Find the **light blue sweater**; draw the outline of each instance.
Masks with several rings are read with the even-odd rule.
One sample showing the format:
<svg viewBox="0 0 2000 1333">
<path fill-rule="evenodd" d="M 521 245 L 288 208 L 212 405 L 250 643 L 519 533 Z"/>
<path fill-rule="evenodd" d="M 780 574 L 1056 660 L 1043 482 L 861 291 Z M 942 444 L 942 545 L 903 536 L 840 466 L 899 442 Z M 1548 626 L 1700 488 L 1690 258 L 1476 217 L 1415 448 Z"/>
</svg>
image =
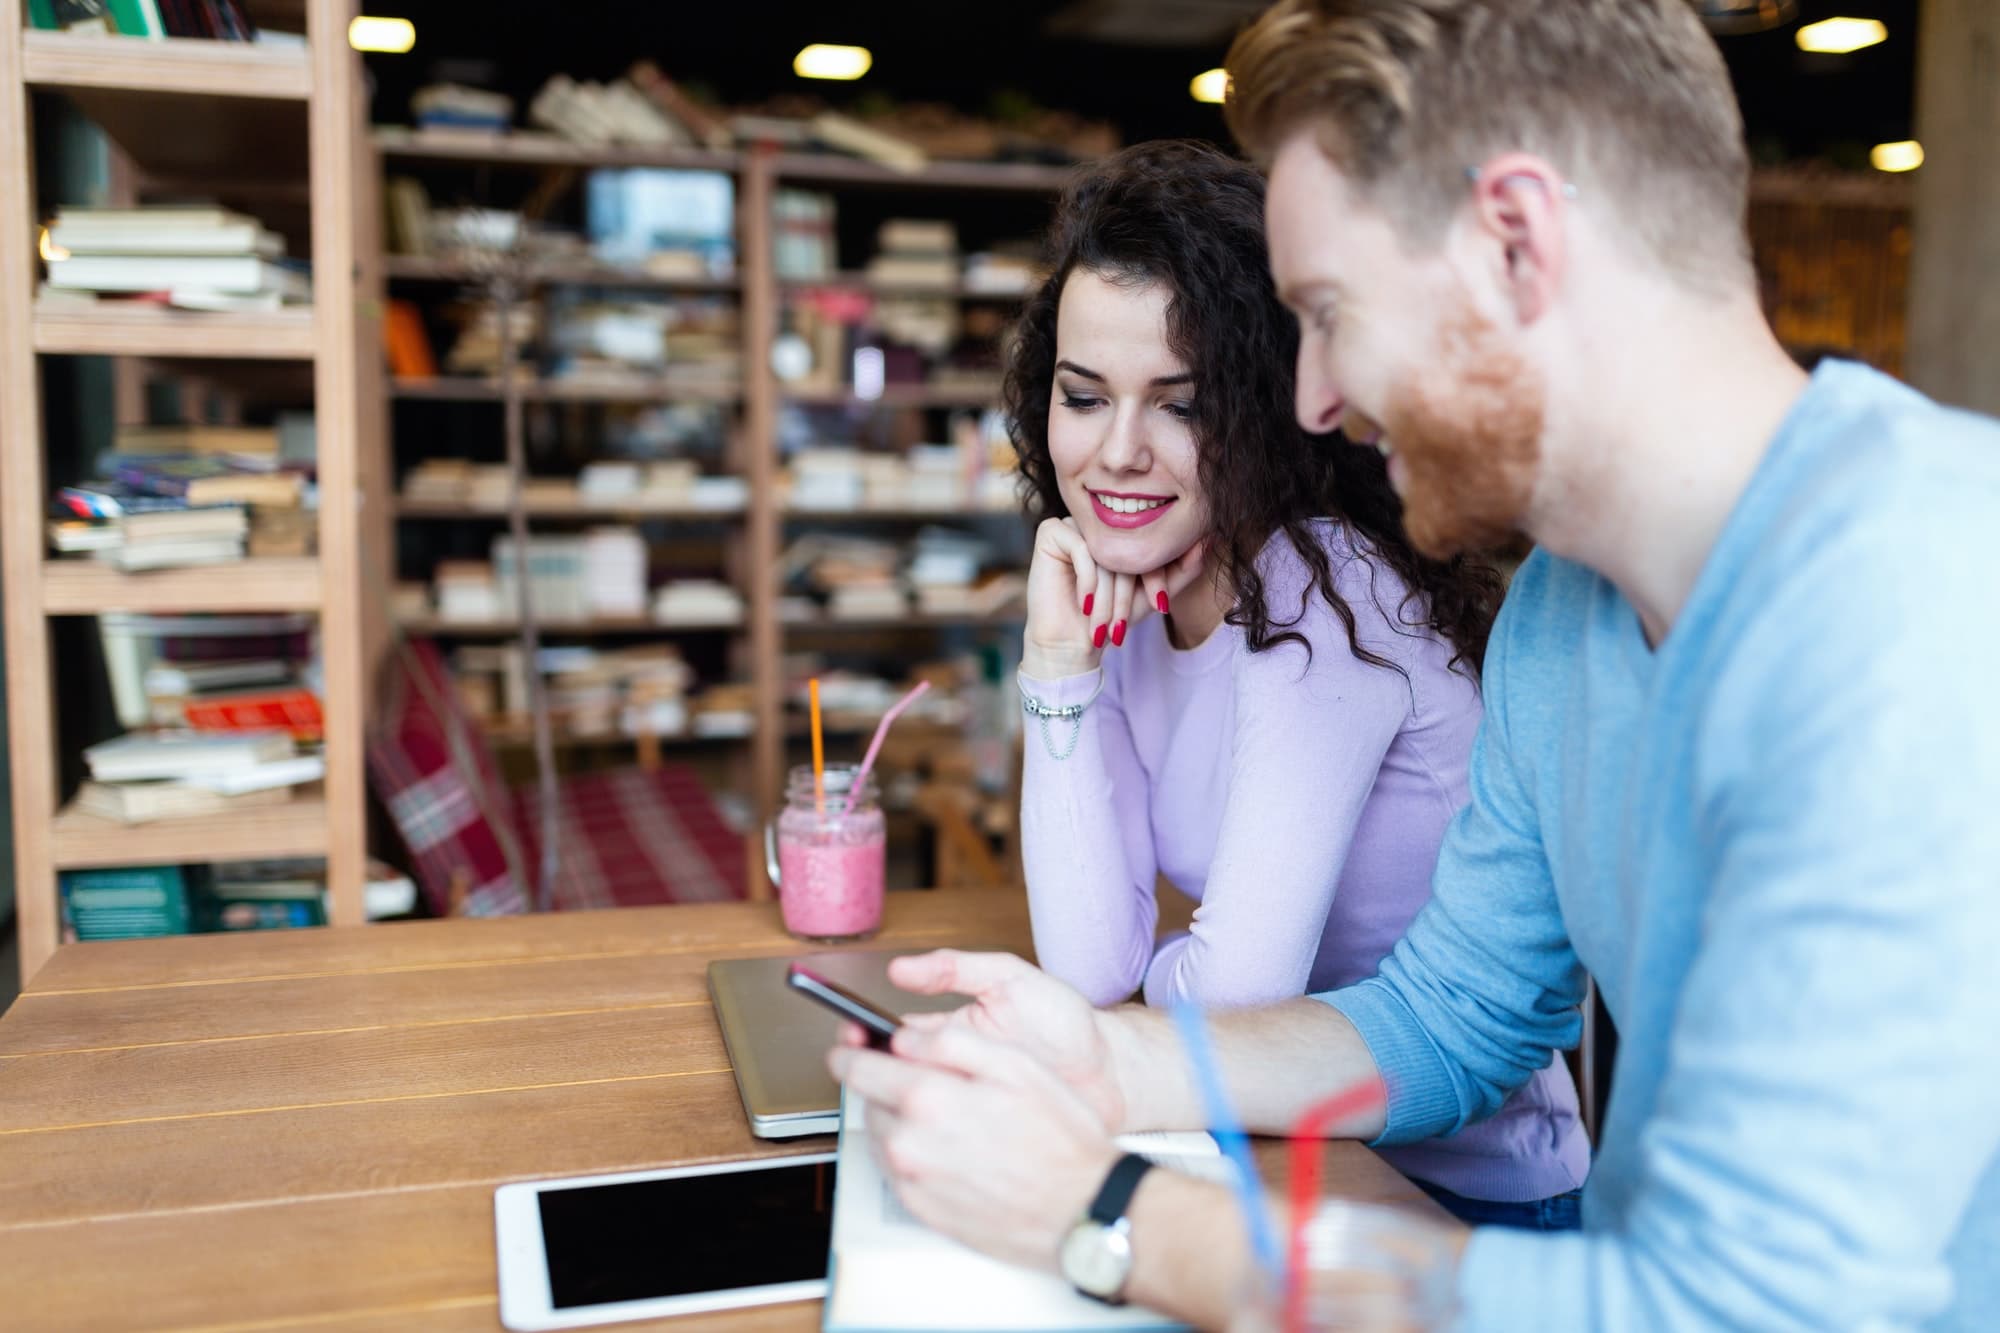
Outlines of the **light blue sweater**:
<svg viewBox="0 0 2000 1333">
<path fill-rule="evenodd" d="M 1472 800 L 1445 838 L 1431 902 L 1373 979 L 1325 996 L 1359 1028 L 1391 1087 L 1386 1144 L 1434 1137 L 1489 1114 L 1558 1048 L 1576 1043 L 1584 969 L 1596 977 L 1622 1038 L 1580 1235 L 1476 1231 L 1459 1276 L 1467 1327 L 1479 1329 L 2000 1329 L 2000 571 L 2000 425 L 1943 409 L 1874 371 L 1824 364 L 1779 431 L 1660 650 L 1649 651 L 1632 605 L 1591 570 L 1538 553 L 1520 570 L 1496 628 L 1485 673 L 1487 714 L 1471 767 Z"/>
</svg>

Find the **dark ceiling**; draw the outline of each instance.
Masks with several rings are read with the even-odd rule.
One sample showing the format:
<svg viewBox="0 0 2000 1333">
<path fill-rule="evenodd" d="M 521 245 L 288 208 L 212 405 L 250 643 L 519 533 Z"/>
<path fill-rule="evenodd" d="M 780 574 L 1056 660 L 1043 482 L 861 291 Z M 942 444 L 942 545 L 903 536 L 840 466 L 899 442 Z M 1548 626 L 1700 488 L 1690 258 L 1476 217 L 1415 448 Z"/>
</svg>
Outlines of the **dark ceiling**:
<svg viewBox="0 0 2000 1333">
<path fill-rule="evenodd" d="M 1255 0 L 877 0 L 868 4 L 573 0 L 539 4 L 518 0 L 370 0 L 367 12 L 408 17 L 417 25 L 418 45 L 409 55 L 369 57 L 378 83 L 375 120 L 405 122 L 410 92 L 442 74 L 510 91 L 522 107 L 545 77 L 560 70 L 590 80 L 614 77 L 643 55 L 674 76 L 735 104 L 800 92 L 818 95 L 837 108 L 863 97 L 945 102 L 973 112 L 1024 95 L 1040 105 L 1113 121 L 1127 140 L 1182 135 L 1225 137 L 1218 108 L 1192 102 L 1186 87 L 1191 76 L 1220 62 L 1230 33 Z M 1762 161 L 1822 157 L 1858 166 L 1872 142 L 1911 137 L 1917 0 L 1800 0 L 1801 22 L 1838 14 L 1881 18 L 1890 30 L 1888 42 L 1846 57 L 1808 56 L 1796 50 L 1791 29 L 1721 39 L 1741 96 L 1754 152 Z M 874 69 L 858 84 L 811 83 L 791 74 L 791 57 L 812 40 L 866 45 L 875 55 Z"/>
</svg>

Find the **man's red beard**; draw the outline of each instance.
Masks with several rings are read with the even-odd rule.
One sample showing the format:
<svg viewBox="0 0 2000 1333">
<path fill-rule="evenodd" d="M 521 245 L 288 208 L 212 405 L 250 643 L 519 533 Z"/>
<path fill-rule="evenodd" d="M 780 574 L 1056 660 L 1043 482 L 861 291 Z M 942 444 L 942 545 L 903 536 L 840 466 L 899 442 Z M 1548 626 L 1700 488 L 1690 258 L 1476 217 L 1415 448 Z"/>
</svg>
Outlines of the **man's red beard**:
<svg viewBox="0 0 2000 1333">
<path fill-rule="evenodd" d="M 1543 392 L 1522 359 L 1503 345 L 1494 328 L 1466 304 L 1441 327 L 1439 352 L 1435 364 L 1392 394 L 1383 418 L 1385 437 L 1402 464 L 1404 528 L 1417 549 L 1434 558 L 1499 546 L 1518 533 L 1531 501 L 1539 464 L 1544 412 Z"/>
</svg>

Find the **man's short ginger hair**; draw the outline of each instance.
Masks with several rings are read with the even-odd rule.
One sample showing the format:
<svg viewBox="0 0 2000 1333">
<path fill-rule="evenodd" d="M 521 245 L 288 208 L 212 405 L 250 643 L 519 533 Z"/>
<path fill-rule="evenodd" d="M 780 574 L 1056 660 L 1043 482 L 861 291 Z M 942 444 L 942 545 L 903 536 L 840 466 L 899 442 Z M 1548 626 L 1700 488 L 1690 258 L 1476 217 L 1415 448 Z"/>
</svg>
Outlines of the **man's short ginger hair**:
<svg viewBox="0 0 2000 1333">
<path fill-rule="evenodd" d="M 1434 241 L 1466 195 L 1466 169 L 1510 149 L 1539 154 L 1561 171 L 1589 204 L 1609 207 L 1620 231 L 1674 275 L 1697 286 L 1732 288 L 1751 280 L 1746 220 L 1749 169 L 1741 118 L 1722 56 L 1686 0 L 1281 0 L 1239 35 L 1226 58 L 1231 84 L 1224 114 L 1250 157 L 1265 166 L 1294 133 L 1309 130 L 1328 159 L 1419 241 Z"/>
</svg>

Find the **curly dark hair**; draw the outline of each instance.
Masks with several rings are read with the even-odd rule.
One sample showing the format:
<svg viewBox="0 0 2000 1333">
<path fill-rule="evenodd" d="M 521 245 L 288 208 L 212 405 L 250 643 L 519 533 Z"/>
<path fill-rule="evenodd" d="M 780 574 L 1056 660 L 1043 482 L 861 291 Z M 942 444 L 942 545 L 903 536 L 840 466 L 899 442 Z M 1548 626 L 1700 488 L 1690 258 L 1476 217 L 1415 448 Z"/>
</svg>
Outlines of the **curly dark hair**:
<svg viewBox="0 0 2000 1333">
<path fill-rule="evenodd" d="M 1402 529 L 1402 508 L 1378 451 L 1302 430 L 1293 408 L 1298 325 L 1277 298 L 1269 271 L 1263 222 L 1264 180 L 1251 166 L 1199 141 L 1159 141 L 1128 148 L 1086 168 L 1063 192 L 1047 240 L 1048 278 L 1027 302 L 1017 324 L 1003 395 L 1033 518 L 1067 517 L 1048 443 L 1059 302 L 1069 275 L 1080 268 L 1112 280 L 1161 284 L 1170 295 L 1166 315 L 1170 347 L 1194 376 L 1192 425 L 1211 524 L 1209 551 L 1235 594 L 1226 621 L 1243 629 L 1252 652 L 1290 640 L 1312 648 L 1296 629 L 1306 605 L 1288 620 L 1274 620 L 1256 560 L 1280 529 L 1306 564 L 1315 587 L 1341 619 L 1356 658 L 1392 670 L 1395 665 L 1359 644 L 1354 613 L 1336 589 L 1328 556 L 1309 526 L 1314 518 L 1335 517 L 1356 534 L 1358 548 L 1394 570 L 1409 591 L 1393 619 L 1414 630 L 1434 630 L 1455 649 L 1451 664 L 1476 677 L 1503 587 L 1497 572 L 1473 556 L 1438 561 L 1417 553 Z"/>
</svg>

